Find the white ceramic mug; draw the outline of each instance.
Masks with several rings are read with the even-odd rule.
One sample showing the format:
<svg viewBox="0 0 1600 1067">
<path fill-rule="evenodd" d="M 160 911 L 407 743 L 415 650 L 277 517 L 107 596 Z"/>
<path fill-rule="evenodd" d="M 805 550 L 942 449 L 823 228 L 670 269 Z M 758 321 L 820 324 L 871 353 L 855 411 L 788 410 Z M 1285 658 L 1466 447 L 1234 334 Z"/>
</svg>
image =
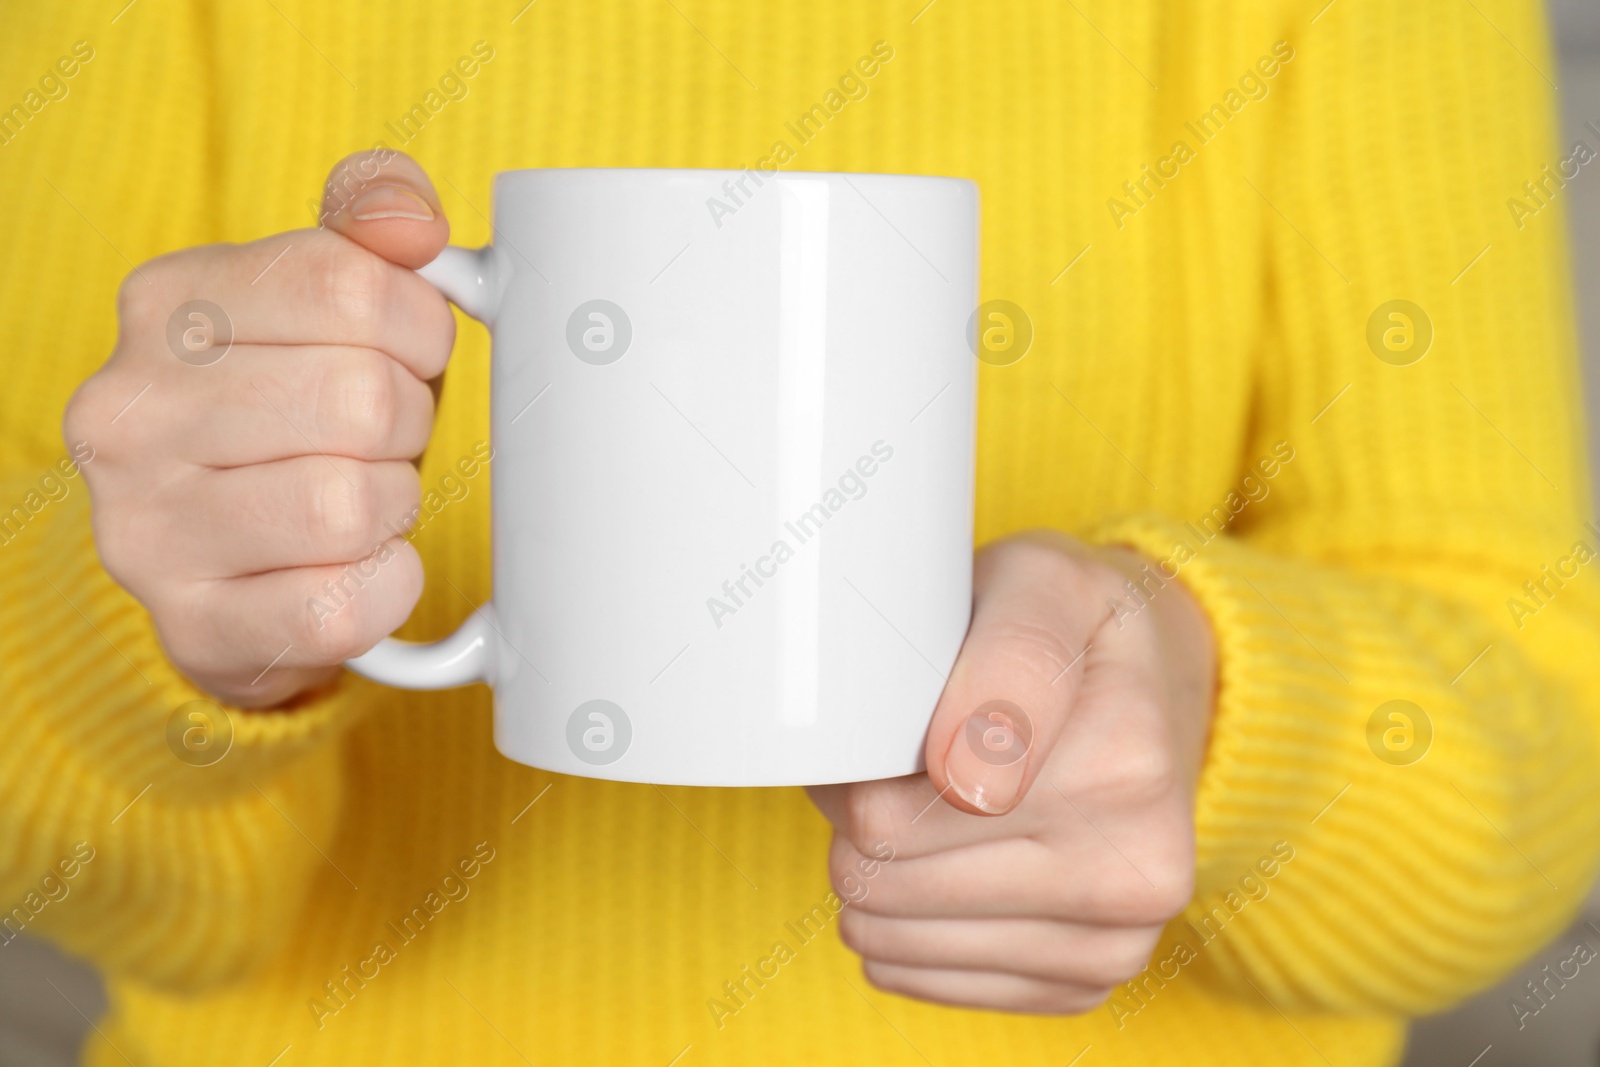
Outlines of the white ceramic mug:
<svg viewBox="0 0 1600 1067">
<path fill-rule="evenodd" d="M 615 780 L 729 786 L 816 784 L 897 776 L 921 770 L 925 730 L 970 621 L 976 363 L 966 335 L 977 297 L 977 190 L 969 181 L 919 176 L 650 169 L 515 170 L 495 178 L 494 245 L 475 251 L 451 248 L 419 272 L 492 330 L 493 598 L 444 641 L 420 645 L 388 639 L 347 665 L 362 676 L 410 689 L 489 683 L 495 691 L 495 746 L 512 760 L 558 772 Z"/>
</svg>

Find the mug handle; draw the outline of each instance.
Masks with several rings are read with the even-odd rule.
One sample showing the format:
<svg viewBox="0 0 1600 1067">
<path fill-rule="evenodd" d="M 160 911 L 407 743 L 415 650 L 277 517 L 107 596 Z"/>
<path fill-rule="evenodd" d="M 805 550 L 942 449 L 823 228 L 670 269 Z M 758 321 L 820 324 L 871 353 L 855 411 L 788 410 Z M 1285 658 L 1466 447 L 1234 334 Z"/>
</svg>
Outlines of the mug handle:
<svg viewBox="0 0 1600 1067">
<path fill-rule="evenodd" d="M 475 611 L 452 635 L 436 642 L 418 643 L 386 637 L 369 651 L 345 662 L 346 668 L 365 678 L 402 689 L 426 690 L 450 688 L 480 682 L 493 685 L 491 643 L 495 629 L 492 600 Z M 416 271 L 468 315 L 492 328 L 504 287 L 491 246 L 473 250 L 449 245 L 432 261 Z"/>
</svg>

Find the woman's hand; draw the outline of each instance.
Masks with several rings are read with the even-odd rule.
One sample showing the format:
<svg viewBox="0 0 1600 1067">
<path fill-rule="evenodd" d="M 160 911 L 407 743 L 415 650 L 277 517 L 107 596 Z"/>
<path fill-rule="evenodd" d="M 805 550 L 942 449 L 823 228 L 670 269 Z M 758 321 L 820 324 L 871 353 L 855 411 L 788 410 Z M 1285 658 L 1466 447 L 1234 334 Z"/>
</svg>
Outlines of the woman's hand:
<svg viewBox="0 0 1600 1067">
<path fill-rule="evenodd" d="M 974 618 L 928 730 L 926 775 L 810 789 L 811 796 L 835 826 L 829 872 L 842 898 L 845 879 L 892 847 L 893 857 L 840 915 L 840 937 L 863 957 L 866 977 L 881 989 L 937 1002 L 1010 1011 L 1072 1013 L 1090 1009 L 1146 965 L 1160 931 L 1191 899 L 1194 865 L 1193 800 L 1213 702 L 1215 654 L 1208 619 L 1183 586 L 1128 549 L 1094 549 L 1059 534 L 1028 534 L 991 545 L 976 560 Z M 1125 583 L 1143 586 L 1135 598 Z"/>
<path fill-rule="evenodd" d="M 421 561 L 406 537 L 421 492 L 414 464 L 431 435 L 435 400 L 429 382 L 442 372 L 454 341 L 454 319 L 442 295 L 412 271 L 439 254 L 449 230 L 431 183 L 415 162 L 389 151 L 354 155 L 335 167 L 324 194 L 324 228 L 286 233 L 244 245 L 214 245 L 175 252 L 143 265 L 126 278 L 118 297 L 119 341 L 105 365 L 81 386 L 65 410 L 64 437 L 94 446 L 95 462 L 86 468 L 97 550 L 107 572 L 147 607 L 171 662 L 210 693 L 243 706 L 275 705 L 330 677 L 341 660 L 365 651 L 406 619 L 422 590 Z"/>
</svg>

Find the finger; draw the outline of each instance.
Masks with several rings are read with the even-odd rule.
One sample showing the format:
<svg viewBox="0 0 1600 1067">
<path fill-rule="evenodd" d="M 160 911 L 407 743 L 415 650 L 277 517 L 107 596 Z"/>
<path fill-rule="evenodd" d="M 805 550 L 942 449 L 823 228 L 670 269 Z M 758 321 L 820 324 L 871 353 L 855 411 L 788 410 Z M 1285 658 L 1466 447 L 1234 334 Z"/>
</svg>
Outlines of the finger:
<svg viewBox="0 0 1600 1067">
<path fill-rule="evenodd" d="M 868 960 L 863 964 L 863 974 L 876 987 L 887 992 L 947 1005 L 1036 1014 L 1076 1014 L 1091 1010 L 1107 998 L 1111 988 L 1093 988 L 1063 983 L 1053 983 L 1017 975 L 960 970 L 911 967 Z"/>
<path fill-rule="evenodd" d="M 252 679 L 243 680 L 211 674 L 186 672 L 189 678 L 209 694 L 233 706 L 244 708 L 267 708 L 285 711 L 292 710 L 293 702 L 312 701 L 318 697 L 316 691 L 333 682 L 343 672 L 340 666 L 313 668 L 287 668 L 275 665 Z"/>
<path fill-rule="evenodd" d="M 125 283 L 119 294 L 119 314 L 126 325 L 167 342 L 153 350 L 154 359 L 180 358 L 196 376 L 232 358 L 226 344 L 332 344 L 374 348 L 391 356 L 423 380 L 441 373 L 454 340 L 455 320 L 442 294 L 412 270 L 389 261 L 332 230 L 298 230 L 243 245 L 211 245 L 165 256 L 141 267 L 136 281 Z M 189 308 L 191 301 L 207 301 L 216 308 Z"/>
<path fill-rule="evenodd" d="M 1045 541 L 1012 540 L 979 554 L 974 573 L 975 600 L 972 624 L 930 723 L 925 752 L 929 777 L 952 804 L 975 813 L 994 815 L 1008 813 L 1025 796 L 1065 722 L 1093 635 L 1107 616 L 1104 605 L 1116 588 L 1095 569 Z"/>
<path fill-rule="evenodd" d="M 845 839 L 835 836 L 829 854 L 830 882 L 838 896 L 865 912 L 895 917 L 936 919 L 1030 918 L 1119 927 L 1146 927 L 1164 922 L 1183 904 L 1172 902 L 1186 887 L 1177 886 L 1164 893 L 1111 851 L 1068 842 L 1042 843 L 1026 837 L 984 843 L 924 857 L 883 863 L 873 878 L 860 875 L 862 856 Z"/>
<path fill-rule="evenodd" d="M 1159 928 L 1127 929 L 1028 919 L 922 919 L 880 916 L 848 906 L 840 914 L 839 934 L 846 945 L 867 960 L 904 966 L 1013 974 L 1045 981 L 1099 988 L 1117 985 L 1138 973 L 1148 962 L 1159 935 Z"/>
<path fill-rule="evenodd" d="M 232 467 L 307 455 L 343 456 L 365 460 L 410 459 L 422 453 L 432 432 L 435 396 L 427 384 L 376 349 L 314 345 L 284 346 L 239 345 L 220 364 L 200 369 L 184 389 L 153 387 L 143 399 L 138 417 L 126 419 L 124 433 L 143 435 L 149 444 L 170 444 L 174 456 L 204 466 Z"/>
<path fill-rule="evenodd" d="M 303 456 L 272 462 L 220 470 L 206 470 L 177 484 L 160 498 L 157 511 L 164 516 L 183 516 L 182 521 L 167 520 L 161 533 L 166 549 L 188 576 L 198 579 L 226 578 L 290 568 L 348 563 L 372 556 L 387 539 L 404 534 L 413 523 L 420 500 L 420 481 L 416 468 L 407 461 L 361 462 L 338 457 Z"/>
<path fill-rule="evenodd" d="M 406 154 L 382 148 L 350 154 L 333 167 L 325 185 L 321 215 L 322 224 L 392 262 L 415 270 L 436 258 L 449 239 L 449 227 L 433 184 L 419 164 Z"/>
<path fill-rule="evenodd" d="M 422 564 L 414 547 L 402 538 L 391 538 L 373 555 L 351 564 L 280 570 L 185 587 L 193 591 L 188 602 L 154 615 L 172 621 L 161 636 L 170 656 L 178 665 L 205 664 L 208 675 L 231 685 L 243 685 L 246 696 L 275 671 L 333 666 L 368 650 L 399 627 L 410 614 L 423 587 Z"/>
<path fill-rule="evenodd" d="M 808 794 L 842 837 L 864 856 L 881 857 L 886 851 L 896 859 L 909 859 L 994 840 L 1024 835 L 1036 827 L 1032 810 L 1017 811 L 1003 821 L 975 815 L 946 803 L 925 774 L 857 783 L 807 787 Z"/>
</svg>

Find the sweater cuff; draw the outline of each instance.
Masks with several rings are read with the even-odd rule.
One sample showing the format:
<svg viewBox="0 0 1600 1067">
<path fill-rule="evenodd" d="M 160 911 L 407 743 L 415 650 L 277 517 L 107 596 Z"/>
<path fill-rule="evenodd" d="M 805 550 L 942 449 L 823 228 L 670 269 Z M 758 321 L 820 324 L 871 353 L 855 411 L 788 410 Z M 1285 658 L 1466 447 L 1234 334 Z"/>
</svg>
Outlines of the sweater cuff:
<svg viewBox="0 0 1600 1067">
<path fill-rule="evenodd" d="M 1304 566 L 1243 545 L 1226 534 L 1159 516 L 1137 516 L 1105 522 L 1087 534 L 1091 543 L 1127 545 L 1150 559 L 1165 579 L 1181 581 L 1205 611 L 1213 628 L 1217 658 L 1217 687 L 1207 752 L 1196 796 L 1197 867 L 1196 900 L 1227 890 L 1283 841 L 1292 848 L 1314 817 L 1350 783 L 1349 711 L 1357 686 L 1324 652 L 1338 657 L 1350 638 L 1337 603 L 1330 604 L 1319 583 L 1308 580 Z"/>
<path fill-rule="evenodd" d="M 28 740 L 31 759 L 90 767 L 112 789 L 125 790 L 130 797 L 145 790 L 193 799 L 250 790 L 299 757 L 329 742 L 353 722 L 365 702 L 353 699 L 362 686 L 347 678 L 282 710 L 241 709 L 212 700 L 168 662 L 147 611 L 103 571 L 93 545 L 87 489 L 74 478 L 65 497 L 48 503 L 19 530 L 6 529 L 0 550 L 0 664 L 0 693 L 20 714 L 14 718 L 38 733 Z"/>
</svg>

